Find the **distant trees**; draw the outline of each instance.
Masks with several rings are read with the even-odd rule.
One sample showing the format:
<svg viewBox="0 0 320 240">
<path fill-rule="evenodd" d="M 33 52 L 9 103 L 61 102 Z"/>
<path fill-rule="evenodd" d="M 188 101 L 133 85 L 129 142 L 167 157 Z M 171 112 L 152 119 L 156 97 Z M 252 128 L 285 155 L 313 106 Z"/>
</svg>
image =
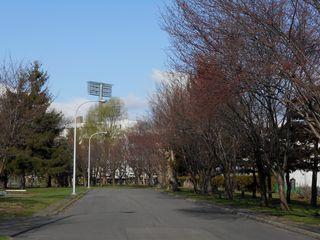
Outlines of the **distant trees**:
<svg viewBox="0 0 320 240">
<path fill-rule="evenodd" d="M 108 138 L 113 138 L 117 136 L 121 130 L 121 127 L 117 123 L 125 117 L 126 113 L 124 106 L 124 104 L 121 99 L 117 98 L 112 98 L 105 103 L 100 103 L 90 108 L 86 117 L 85 126 L 83 130 L 83 136 L 87 137 L 88 136 L 98 131 L 107 132 Z"/>
<path fill-rule="evenodd" d="M 119 101 L 112 100 L 104 106 L 95 106 L 88 112 L 87 121 L 83 128 L 80 143 L 81 154 L 77 157 L 81 162 L 81 174 L 86 176 L 88 144 L 87 138 L 90 136 L 89 132 L 91 128 L 88 126 L 95 126 L 107 130 L 101 134 L 97 134 L 91 141 L 91 177 L 93 185 L 118 184 L 131 183 L 151 186 L 156 184 L 163 173 L 167 168 L 167 163 L 163 161 L 164 151 L 160 145 L 159 135 L 155 133 L 149 121 L 140 121 L 134 126 L 130 128 L 121 128 L 121 122 L 120 120 L 125 112 Z M 101 108 L 117 107 L 119 115 L 111 125 L 109 113 L 113 112 L 101 110 L 107 114 L 102 114 L 102 122 L 91 125 L 88 119 L 92 119 L 91 113 L 100 115 Z M 102 132 L 96 128 L 92 133 Z M 102 126 L 105 124 L 112 127 Z M 167 176 L 162 176 L 164 180 Z"/>
<path fill-rule="evenodd" d="M 91 142 L 91 167 L 91 171 L 93 184 L 96 184 L 98 178 L 100 180 L 100 184 L 105 184 L 107 176 L 111 177 L 114 184 L 116 175 L 123 175 L 123 168 L 126 167 L 123 147 L 123 130 L 119 124 L 120 121 L 125 117 L 126 113 L 123 102 L 117 98 L 112 98 L 105 103 L 100 103 L 89 109 L 84 126 L 80 130 L 79 138 L 78 142 L 80 146 L 78 158 L 80 160 L 80 164 L 78 164 L 80 175 L 85 176 L 87 172 L 88 150 L 88 141 L 91 135 L 99 132 L 104 133 L 95 136 Z"/>
<path fill-rule="evenodd" d="M 148 121 L 139 121 L 136 126 L 132 129 L 126 134 L 127 155 L 127 165 L 132 169 L 135 179 L 136 184 L 146 183 L 148 185 L 153 185 L 154 176 L 158 175 L 160 173 L 159 168 L 161 167 L 159 161 L 163 156 L 160 151 L 158 136 L 153 132 L 151 127 Z"/>
</svg>

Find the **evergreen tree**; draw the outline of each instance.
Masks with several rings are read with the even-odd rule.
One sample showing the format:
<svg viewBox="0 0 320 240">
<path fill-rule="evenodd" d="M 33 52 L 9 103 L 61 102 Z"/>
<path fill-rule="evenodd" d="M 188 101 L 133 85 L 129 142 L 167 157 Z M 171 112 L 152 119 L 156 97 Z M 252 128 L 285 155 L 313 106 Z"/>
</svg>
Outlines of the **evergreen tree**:
<svg viewBox="0 0 320 240">
<path fill-rule="evenodd" d="M 56 182 L 59 187 L 65 187 L 69 185 L 70 185 L 71 178 L 70 177 L 72 173 L 72 150 L 69 146 L 66 138 L 60 138 L 56 139 L 54 147 L 52 148 L 52 152 L 51 159 L 48 163 L 48 172 L 51 179 L 51 176 L 55 178 Z"/>
<path fill-rule="evenodd" d="M 55 140 L 62 130 L 61 126 L 62 114 L 48 109 L 52 101 L 52 97 L 47 87 L 48 79 L 48 74 L 43 70 L 38 62 L 33 62 L 29 67 L 19 67 L 11 77 L 14 84 L 7 88 L 1 99 L 1 116 L 3 120 L 1 124 L 4 131 L 3 145 L 5 150 L 2 159 L 6 159 L 6 168 L 12 174 L 19 175 L 20 183 L 20 188 L 25 188 L 25 178 L 26 174 L 35 176 L 40 173 L 49 173 L 48 168 L 55 143 Z"/>
</svg>

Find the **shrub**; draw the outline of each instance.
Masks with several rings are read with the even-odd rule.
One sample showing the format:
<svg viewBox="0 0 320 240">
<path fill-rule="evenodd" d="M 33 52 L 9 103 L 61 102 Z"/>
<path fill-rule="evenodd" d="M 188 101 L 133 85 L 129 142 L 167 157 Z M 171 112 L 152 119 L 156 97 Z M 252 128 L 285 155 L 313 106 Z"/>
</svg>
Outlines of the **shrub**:
<svg viewBox="0 0 320 240">
<path fill-rule="evenodd" d="M 303 199 L 307 199 L 310 198 L 311 194 L 311 187 L 307 186 L 301 186 L 296 188 L 296 193 L 298 197 L 299 198 Z"/>
<path fill-rule="evenodd" d="M 221 175 L 217 176 L 216 176 L 212 178 L 211 183 L 212 188 L 218 189 L 220 188 L 224 188 L 224 177 Z"/>
<path fill-rule="evenodd" d="M 234 177 L 235 182 L 235 186 L 237 190 L 242 191 L 252 191 L 254 182 L 253 177 L 252 175 L 237 175 Z M 224 188 L 224 176 L 222 175 L 217 176 L 213 177 L 211 183 L 213 188 Z"/>
<path fill-rule="evenodd" d="M 237 190 L 242 191 L 252 191 L 253 189 L 254 182 L 253 177 L 252 175 L 239 175 L 235 177 L 236 186 Z"/>
</svg>

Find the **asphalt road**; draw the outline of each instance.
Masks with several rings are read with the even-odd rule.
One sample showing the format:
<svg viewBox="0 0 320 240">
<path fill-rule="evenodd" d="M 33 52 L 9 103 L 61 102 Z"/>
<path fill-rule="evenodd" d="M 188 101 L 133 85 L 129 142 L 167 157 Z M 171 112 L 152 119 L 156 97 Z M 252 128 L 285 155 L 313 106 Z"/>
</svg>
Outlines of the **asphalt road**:
<svg viewBox="0 0 320 240">
<path fill-rule="evenodd" d="M 125 239 L 132 240 L 164 240 L 168 239 L 177 240 L 223 240 L 231 240 L 235 239 L 240 240 L 268 240 L 300 240 L 312 239 L 305 236 L 294 233 L 228 213 L 214 207 L 210 207 L 175 197 L 149 189 L 97 189 L 90 192 L 66 211 L 57 221 L 30 231 L 18 236 L 13 239 L 56 240 L 101 240 L 99 239 L 121 240 Z"/>
</svg>

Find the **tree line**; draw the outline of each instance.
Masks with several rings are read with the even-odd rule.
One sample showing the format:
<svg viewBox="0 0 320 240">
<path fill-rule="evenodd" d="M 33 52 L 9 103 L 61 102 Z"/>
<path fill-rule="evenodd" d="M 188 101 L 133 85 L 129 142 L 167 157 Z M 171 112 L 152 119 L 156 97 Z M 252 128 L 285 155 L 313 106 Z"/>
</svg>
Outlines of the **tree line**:
<svg viewBox="0 0 320 240">
<path fill-rule="evenodd" d="M 4 63 L 0 71 L 0 127 L 1 131 L 0 146 L 0 188 L 7 188 L 9 183 L 18 183 L 16 187 L 23 188 L 35 186 L 44 186 L 48 187 L 55 186 L 62 187 L 71 186 L 72 178 L 73 120 L 65 118 L 62 113 L 57 111 L 51 107 L 54 98 L 48 87 L 49 76 L 39 62 L 24 64 Z M 91 107 L 85 117 L 85 121 L 77 123 L 78 136 L 77 141 L 77 170 L 76 183 L 85 185 L 87 176 L 88 152 L 88 141 L 91 135 L 98 132 L 104 132 L 92 139 L 92 164 L 91 173 L 94 184 L 100 183 L 105 185 L 110 178 L 114 184 L 116 175 L 125 180 L 124 175 L 127 171 L 127 165 L 124 153 L 124 130 L 117 123 L 127 115 L 122 101 L 117 98 L 112 98 L 107 101 Z"/>
<path fill-rule="evenodd" d="M 320 70 L 319 66 L 320 48 L 320 10 L 318 1 L 306 0 L 289 1 L 285 0 L 268 1 L 264 0 L 253 1 L 247 0 L 236 1 L 204 0 L 176 0 L 162 12 L 163 20 L 163 28 L 169 35 L 171 42 L 170 66 L 172 70 L 166 81 L 159 85 L 156 92 L 150 101 L 151 116 L 150 129 L 158 139 L 155 143 L 160 151 L 164 151 L 171 166 L 171 179 L 168 183 L 176 190 L 177 176 L 186 175 L 193 184 L 194 191 L 205 195 L 217 190 L 212 184 L 212 179 L 218 176 L 223 176 L 225 194 L 228 199 L 233 199 L 236 186 L 235 177 L 240 174 L 250 174 L 255 180 L 255 187 L 260 193 L 261 205 L 267 206 L 272 198 L 272 178 L 276 181 L 279 189 L 280 207 L 285 210 L 289 209 L 291 192 L 290 173 L 298 169 L 313 172 L 311 199 L 312 206 L 317 207 L 317 175 L 319 168 L 320 117 L 319 113 L 320 93 L 319 82 Z"/>
<path fill-rule="evenodd" d="M 35 186 L 44 186 L 48 187 L 55 186 L 62 187 L 71 186 L 72 178 L 73 121 L 67 120 L 62 114 L 51 107 L 53 96 L 48 89 L 49 76 L 38 61 L 27 64 L 4 64 L 0 70 L 0 127 L 1 131 L 0 146 L 0 188 L 6 189 L 10 183 L 19 184 L 15 187 L 23 188 Z M 113 97 L 107 101 L 92 106 L 87 113 L 84 122 L 77 122 L 77 167 L 76 184 L 81 185 L 87 185 L 88 157 L 89 140 L 91 136 L 91 165 L 90 172 L 93 185 L 118 184 L 130 183 L 151 185 L 155 183 L 155 162 L 161 159 L 157 148 L 154 147 L 155 139 L 154 134 L 149 132 L 149 126 L 142 121 L 131 129 L 121 125 L 123 120 L 127 117 L 126 109 L 121 99 Z"/>
<path fill-rule="evenodd" d="M 87 177 L 89 138 L 93 136 L 90 143 L 91 151 L 91 166 L 90 170 L 92 185 L 96 185 L 103 186 L 107 184 L 127 184 L 152 185 L 156 184 L 157 164 L 155 163 L 160 161 L 162 156 L 155 146 L 157 139 L 155 135 L 150 131 L 150 127 L 146 121 L 138 121 L 138 123 L 131 127 L 123 125 L 122 120 L 126 119 L 126 110 L 122 101 L 117 98 L 112 98 L 106 103 L 101 103 L 91 107 L 86 116 L 83 126 L 79 129 L 80 131 L 78 142 L 78 154 L 77 159 L 79 160 L 78 167 L 79 169 L 78 180 L 83 179 L 82 184 L 86 184 Z"/>
</svg>

